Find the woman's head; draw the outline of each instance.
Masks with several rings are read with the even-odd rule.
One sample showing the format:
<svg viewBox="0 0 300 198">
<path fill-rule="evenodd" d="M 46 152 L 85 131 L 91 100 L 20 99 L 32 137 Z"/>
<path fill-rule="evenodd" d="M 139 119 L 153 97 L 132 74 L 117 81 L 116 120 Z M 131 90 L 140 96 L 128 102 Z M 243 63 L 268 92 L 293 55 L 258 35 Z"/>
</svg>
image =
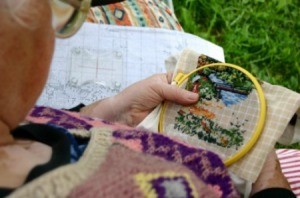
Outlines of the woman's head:
<svg viewBox="0 0 300 198">
<path fill-rule="evenodd" d="M 72 0 L 12 0 L 0 0 L 0 77 L 1 81 L 0 88 L 0 124 L 5 123 L 11 129 L 17 126 L 24 118 L 26 114 L 35 103 L 41 93 L 46 81 L 52 56 L 54 44 L 54 31 L 52 27 L 52 11 L 55 13 L 55 10 L 50 9 L 50 3 L 55 2 L 59 4 L 63 2 L 75 3 L 77 5 L 76 1 Z M 87 12 L 92 0 L 80 0 L 80 5 L 85 5 L 79 9 L 85 8 Z M 93 3 L 106 4 L 117 2 L 123 0 L 94 0 Z"/>
<path fill-rule="evenodd" d="M 45 84 L 48 74 L 49 67 L 52 56 L 54 44 L 54 33 L 51 22 L 51 12 L 48 0 L 5 0 L 0 2 L 0 22 L 1 26 L 0 31 L 0 77 L 1 81 L 0 88 L 0 116 L 1 122 L 5 123 L 11 129 L 15 127 L 24 117 L 29 110 L 35 103 Z"/>
</svg>

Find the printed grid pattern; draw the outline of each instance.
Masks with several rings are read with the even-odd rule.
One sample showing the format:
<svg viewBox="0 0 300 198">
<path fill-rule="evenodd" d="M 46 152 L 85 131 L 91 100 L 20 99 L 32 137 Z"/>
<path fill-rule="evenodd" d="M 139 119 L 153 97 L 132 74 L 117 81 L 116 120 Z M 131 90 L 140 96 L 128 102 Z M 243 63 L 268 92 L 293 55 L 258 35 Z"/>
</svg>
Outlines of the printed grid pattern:
<svg viewBox="0 0 300 198">
<path fill-rule="evenodd" d="M 120 26 L 92 24 L 86 23 L 76 35 L 68 39 L 57 39 L 50 75 L 44 91 L 38 102 L 38 105 L 45 105 L 57 108 L 68 108 L 76 105 L 79 103 L 90 103 L 96 100 L 108 97 L 114 95 L 133 83 L 157 73 L 165 72 L 164 65 L 166 59 L 172 55 L 179 53 L 185 48 L 190 48 L 195 50 L 200 53 L 204 53 L 224 62 L 223 48 L 193 35 L 182 32 L 163 29 L 148 28 L 142 27 L 124 27 Z"/>
</svg>

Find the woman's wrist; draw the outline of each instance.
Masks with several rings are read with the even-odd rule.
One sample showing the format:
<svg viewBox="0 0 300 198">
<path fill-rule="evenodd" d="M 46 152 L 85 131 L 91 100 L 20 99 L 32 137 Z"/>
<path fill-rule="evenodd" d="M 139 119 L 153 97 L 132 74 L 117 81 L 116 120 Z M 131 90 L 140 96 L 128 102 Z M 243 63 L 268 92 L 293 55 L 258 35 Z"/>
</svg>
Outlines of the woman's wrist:
<svg viewBox="0 0 300 198">
<path fill-rule="evenodd" d="M 122 101 L 119 94 L 115 96 L 111 97 L 100 100 L 84 107 L 80 109 L 80 114 L 92 117 L 103 119 L 112 122 L 117 122 L 125 124 L 129 124 L 130 122 L 130 117 L 126 105 L 126 101 Z"/>
<path fill-rule="evenodd" d="M 110 104 L 113 102 L 112 98 L 106 98 L 101 100 L 100 100 L 84 107 L 81 109 L 80 110 L 80 114 L 85 115 L 90 117 L 94 117 L 103 119 L 111 121 L 113 121 L 114 120 L 110 120 L 115 116 L 113 114 L 112 116 L 111 106 L 113 106 L 113 104 Z"/>
<path fill-rule="evenodd" d="M 252 195 L 256 193 L 265 189 L 274 188 L 281 188 L 289 190 L 291 190 L 288 182 L 284 176 L 281 170 L 280 164 L 278 160 L 277 156 L 274 150 L 272 151 L 271 151 L 267 157 L 263 167 L 259 176 L 256 182 L 253 184 L 252 189 Z"/>
</svg>

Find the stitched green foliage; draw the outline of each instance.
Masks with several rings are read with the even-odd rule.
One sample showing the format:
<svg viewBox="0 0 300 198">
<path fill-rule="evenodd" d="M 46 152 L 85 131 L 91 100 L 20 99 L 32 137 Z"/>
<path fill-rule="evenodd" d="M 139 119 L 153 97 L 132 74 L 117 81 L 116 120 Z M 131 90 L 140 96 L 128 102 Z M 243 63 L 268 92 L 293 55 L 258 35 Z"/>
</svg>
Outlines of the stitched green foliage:
<svg viewBox="0 0 300 198">
<path fill-rule="evenodd" d="M 211 101 L 216 104 L 222 99 L 220 96 L 220 91 L 224 89 L 227 91 L 247 95 L 252 91 L 253 87 L 251 82 L 244 74 L 237 70 L 231 68 L 219 67 L 212 68 L 205 68 L 191 75 L 188 80 L 186 85 L 186 89 L 199 94 L 199 101 L 197 104 L 187 107 L 183 107 L 177 112 L 177 116 L 175 118 L 175 123 L 174 128 L 182 133 L 187 134 L 190 136 L 197 136 L 199 140 L 202 140 L 206 142 L 227 148 L 233 147 L 237 149 L 243 144 L 244 139 L 243 134 L 246 131 L 241 127 L 248 121 L 246 120 L 240 124 L 238 118 L 232 115 L 234 122 L 230 122 L 230 126 L 225 128 L 220 126 L 215 119 L 215 114 L 206 108 L 211 105 L 204 102 L 207 101 Z M 210 80 L 214 77 L 214 81 Z M 232 101 L 229 103 L 233 104 Z"/>
<path fill-rule="evenodd" d="M 240 129 L 241 125 L 237 124 L 230 123 L 231 126 L 228 129 L 220 127 L 216 122 L 203 116 L 196 116 L 191 113 L 178 112 L 178 116 L 175 118 L 175 122 L 174 129 L 175 129 L 191 136 L 198 136 L 198 138 L 206 142 L 227 148 L 235 147 L 237 150 L 243 143 L 244 139 L 243 134 L 245 131 Z"/>
</svg>

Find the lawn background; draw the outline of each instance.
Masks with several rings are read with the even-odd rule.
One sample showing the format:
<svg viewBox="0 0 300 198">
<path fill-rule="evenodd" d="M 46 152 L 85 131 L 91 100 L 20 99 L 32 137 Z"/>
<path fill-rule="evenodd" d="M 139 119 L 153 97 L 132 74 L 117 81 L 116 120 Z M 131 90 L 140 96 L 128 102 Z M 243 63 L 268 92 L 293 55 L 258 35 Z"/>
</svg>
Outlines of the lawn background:
<svg viewBox="0 0 300 198">
<path fill-rule="evenodd" d="M 296 0 L 278 0 L 274 1 L 254 0 L 234 0 L 230 1 L 220 0 L 173 0 L 176 14 L 185 31 L 199 36 L 217 44 L 224 48 L 226 62 L 243 66 L 259 78 L 273 84 L 279 84 L 289 88 L 300 93 L 300 1 Z"/>
<path fill-rule="evenodd" d="M 239 65 L 247 69 L 258 78 L 273 84 L 278 84 L 300 93 L 300 0 L 278 0 L 274 1 L 254 0 L 234 0 L 230 1 L 222 0 L 173 0 L 176 14 L 185 31 L 199 36 L 223 47 L 225 55 L 226 62 Z M 300 144 L 295 144 L 290 147 L 300 149 Z"/>
</svg>

